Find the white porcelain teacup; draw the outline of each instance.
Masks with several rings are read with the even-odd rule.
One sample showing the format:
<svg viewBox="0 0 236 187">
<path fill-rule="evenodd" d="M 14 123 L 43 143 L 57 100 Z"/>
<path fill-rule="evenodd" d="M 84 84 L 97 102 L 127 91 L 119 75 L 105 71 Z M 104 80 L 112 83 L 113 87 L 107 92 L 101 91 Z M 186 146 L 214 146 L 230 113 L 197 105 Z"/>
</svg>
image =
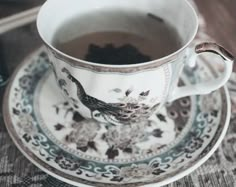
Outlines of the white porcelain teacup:
<svg viewBox="0 0 236 187">
<path fill-rule="evenodd" d="M 68 99 L 78 104 L 81 115 L 88 119 L 97 117 L 109 123 L 118 124 L 133 124 L 147 119 L 165 103 L 190 95 L 207 94 L 223 86 L 230 77 L 234 60 L 233 56 L 222 47 L 214 43 L 203 43 L 198 45 L 193 49 L 189 46 L 195 37 L 198 29 L 198 21 L 196 13 L 189 3 L 185 0 L 118 0 L 102 0 L 98 1 L 88 0 L 48 0 L 40 10 L 37 21 L 37 25 L 39 33 L 47 47 L 49 56 L 56 76 L 57 81 L 63 93 Z M 116 30 L 127 32 L 144 32 L 149 28 L 142 28 L 137 22 L 130 20 L 128 25 L 125 14 L 128 11 L 138 12 L 144 16 L 151 15 L 161 19 L 169 23 L 176 29 L 180 36 L 183 43 L 182 47 L 173 53 L 165 57 L 148 62 L 129 65 L 109 65 L 90 62 L 72 57 L 61 52 L 52 45 L 54 35 L 59 27 L 64 23 L 75 17 L 83 16 L 87 14 L 102 10 L 116 10 L 120 11 L 120 17 L 100 17 L 98 20 L 104 19 L 102 22 L 96 21 L 92 24 L 81 24 L 78 31 L 71 32 L 68 37 L 72 37 L 76 34 L 81 35 L 88 33 L 103 31 Z M 224 72 L 217 79 L 197 84 L 180 87 L 176 86 L 184 66 L 192 62 L 195 56 L 205 52 L 214 53 L 222 58 L 224 65 Z"/>
</svg>

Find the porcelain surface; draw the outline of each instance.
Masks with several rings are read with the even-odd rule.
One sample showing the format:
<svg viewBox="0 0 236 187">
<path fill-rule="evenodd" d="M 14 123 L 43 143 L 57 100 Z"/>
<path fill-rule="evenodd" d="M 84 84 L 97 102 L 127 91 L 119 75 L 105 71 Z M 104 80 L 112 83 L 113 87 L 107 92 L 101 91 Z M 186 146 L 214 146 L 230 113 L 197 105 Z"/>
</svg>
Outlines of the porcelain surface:
<svg viewBox="0 0 236 187">
<path fill-rule="evenodd" d="M 86 119 L 79 112 L 81 105 L 71 104 L 65 100 L 55 82 L 55 78 L 50 67 L 46 53 L 44 49 L 40 49 L 27 59 L 16 71 L 5 95 L 4 116 L 8 131 L 15 143 L 25 156 L 36 165 L 53 176 L 71 184 L 82 186 L 110 187 L 115 186 L 137 186 L 152 185 L 157 186 L 166 184 L 187 175 L 203 163 L 214 151 L 220 143 L 224 136 L 228 127 L 230 112 L 230 103 L 227 89 L 223 88 L 207 95 L 187 97 L 168 104 L 146 121 L 130 125 L 116 125 L 99 122 L 95 119 Z M 198 64 L 193 71 L 188 69 L 184 71 L 180 84 L 185 85 L 193 84 L 215 78 L 217 72 L 207 64 L 203 65 L 204 59 L 200 59 Z M 123 99 L 133 99 L 124 92 Z M 114 94 L 120 93 L 119 89 L 113 90 Z M 102 117 L 95 114 L 94 118 Z"/>
</svg>

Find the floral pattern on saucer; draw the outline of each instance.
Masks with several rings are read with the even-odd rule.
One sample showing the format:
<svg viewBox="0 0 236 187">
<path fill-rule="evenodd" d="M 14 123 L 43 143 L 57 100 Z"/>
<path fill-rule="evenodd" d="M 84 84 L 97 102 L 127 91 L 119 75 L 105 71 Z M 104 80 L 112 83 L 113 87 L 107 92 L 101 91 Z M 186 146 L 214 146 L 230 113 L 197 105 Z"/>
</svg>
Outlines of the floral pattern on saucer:
<svg viewBox="0 0 236 187">
<path fill-rule="evenodd" d="M 228 126 L 228 96 L 224 88 L 208 95 L 185 98 L 169 104 L 158 113 L 153 116 L 145 123 L 140 123 L 133 126 L 110 126 L 91 120 L 86 120 L 77 111 L 78 106 L 72 106 L 60 95 L 44 50 L 39 50 L 30 61 L 20 66 L 9 87 L 5 98 L 7 105 L 4 116 L 9 132 L 19 149 L 33 162 L 43 169 L 61 178 L 71 182 L 104 187 L 121 185 L 128 186 L 143 186 L 147 184 L 161 182 L 186 170 L 190 171 L 198 163 L 209 154 L 218 142 L 219 138 L 223 135 Z M 200 64 L 193 73 L 186 70 L 182 80 L 184 84 L 195 83 L 210 78 L 215 78 L 214 73 L 208 66 Z"/>
</svg>

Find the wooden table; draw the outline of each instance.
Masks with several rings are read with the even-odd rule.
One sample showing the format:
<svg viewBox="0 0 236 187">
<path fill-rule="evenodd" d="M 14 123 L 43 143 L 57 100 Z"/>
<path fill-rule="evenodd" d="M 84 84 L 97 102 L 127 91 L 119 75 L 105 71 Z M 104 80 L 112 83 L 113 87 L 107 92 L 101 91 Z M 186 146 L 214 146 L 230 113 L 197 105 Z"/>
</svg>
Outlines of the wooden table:
<svg viewBox="0 0 236 187">
<path fill-rule="evenodd" d="M 234 55 L 235 57 L 236 55 L 236 1 L 234 0 L 195 0 L 200 12 L 201 12 L 205 19 L 207 24 L 207 31 L 210 36 L 212 36 L 217 43 L 221 44 L 231 51 Z M 234 71 L 236 71 L 236 64 L 234 67 Z"/>
<path fill-rule="evenodd" d="M 209 35 L 211 35 L 216 41 L 224 46 L 232 52 L 236 56 L 236 0 L 195 0 L 200 12 L 201 12 L 205 19 L 207 23 L 207 27 Z M 19 1 L 9 0 L 0 0 L 0 18 L 11 15 L 12 14 L 32 7 L 41 4 L 46 0 L 36 1 L 30 0 L 25 0 L 20 4 Z M 13 2 L 19 2 L 14 4 Z M 236 72 L 236 67 L 235 70 Z"/>
</svg>

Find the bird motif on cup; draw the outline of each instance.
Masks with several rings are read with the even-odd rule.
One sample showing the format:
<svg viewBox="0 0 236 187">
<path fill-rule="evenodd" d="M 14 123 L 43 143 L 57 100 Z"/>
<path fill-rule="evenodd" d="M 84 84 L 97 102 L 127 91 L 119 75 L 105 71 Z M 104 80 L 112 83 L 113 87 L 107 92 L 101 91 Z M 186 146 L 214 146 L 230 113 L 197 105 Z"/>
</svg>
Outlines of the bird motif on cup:
<svg viewBox="0 0 236 187">
<path fill-rule="evenodd" d="M 94 118 L 94 111 L 98 111 L 105 121 L 110 123 L 114 125 L 119 124 L 130 125 L 144 120 L 148 120 L 152 113 L 154 113 L 157 109 L 159 105 L 160 104 L 157 104 L 151 107 L 143 103 L 133 103 L 129 102 L 125 103 L 126 102 L 114 103 L 107 103 L 103 101 L 91 96 L 87 94 L 84 88 L 80 82 L 72 75 L 71 74 L 68 69 L 64 68 L 63 67 L 62 72 L 66 74 L 68 79 L 74 83 L 76 85 L 77 91 L 76 95 L 83 105 L 84 105 L 89 109 L 91 113 L 91 117 Z"/>
</svg>

